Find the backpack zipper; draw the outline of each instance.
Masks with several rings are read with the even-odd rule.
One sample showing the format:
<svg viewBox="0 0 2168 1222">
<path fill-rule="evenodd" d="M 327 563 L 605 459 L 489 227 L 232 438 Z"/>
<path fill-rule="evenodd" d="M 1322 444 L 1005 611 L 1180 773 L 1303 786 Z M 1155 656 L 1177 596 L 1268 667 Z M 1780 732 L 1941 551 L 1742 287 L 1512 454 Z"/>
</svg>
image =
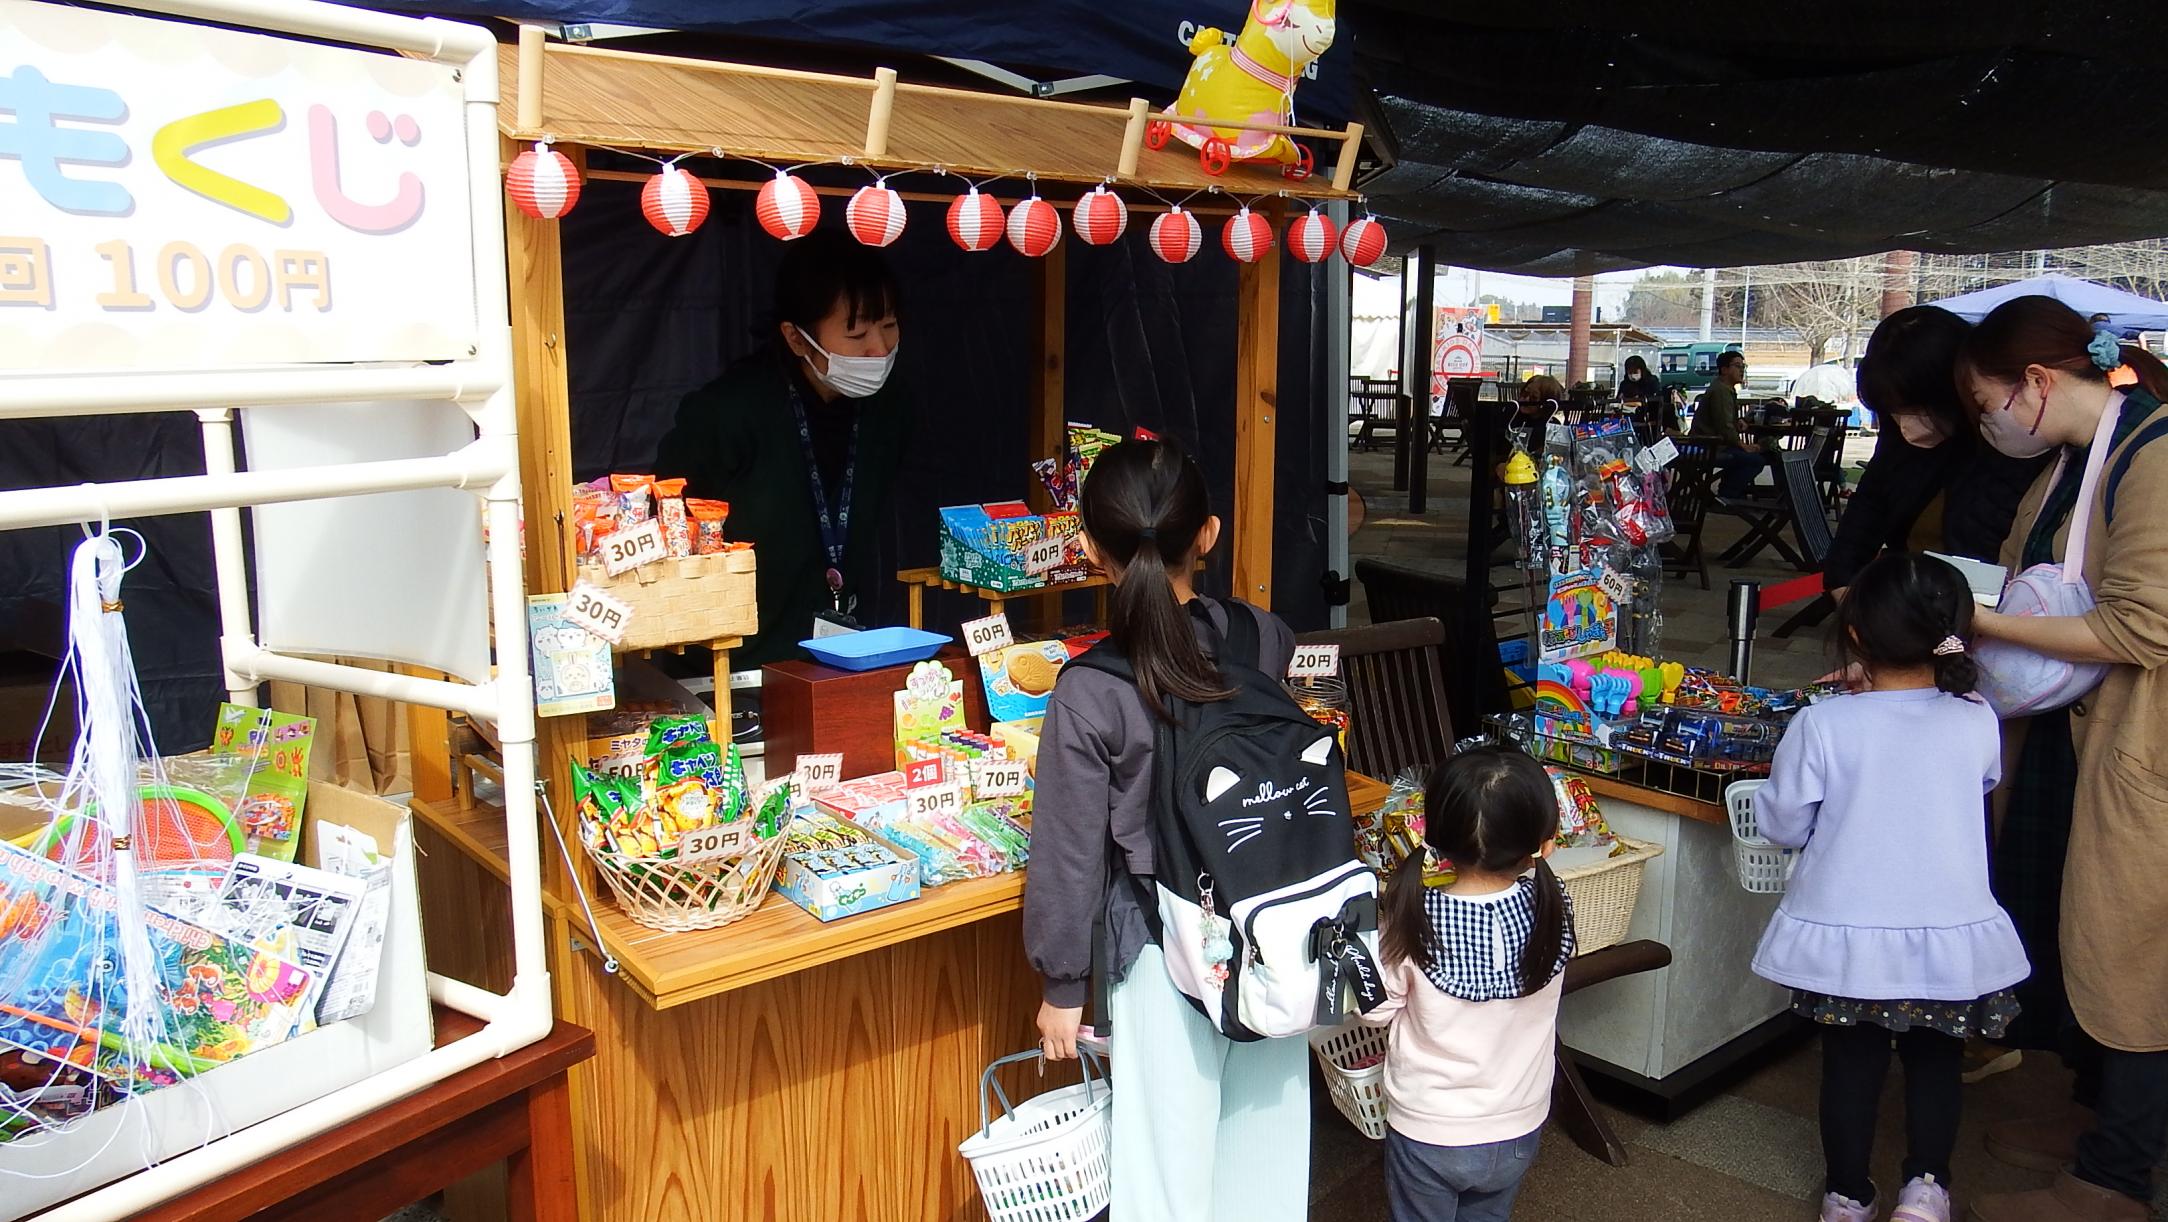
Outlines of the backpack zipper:
<svg viewBox="0 0 2168 1222">
<path fill-rule="evenodd" d="M 1267 904 L 1262 904 L 1252 910 L 1244 920 L 1243 930 L 1248 960 L 1251 964 L 1262 964 L 1254 932 L 1254 925 L 1258 917 L 1268 908 L 1275 908 L 1327 893 L 1339 887 L 1349 878 L 1368 871 L 1369 867 L 1358 861 L 1340 874 L 1314 888 L 1277 898 Z"/>
</svg>

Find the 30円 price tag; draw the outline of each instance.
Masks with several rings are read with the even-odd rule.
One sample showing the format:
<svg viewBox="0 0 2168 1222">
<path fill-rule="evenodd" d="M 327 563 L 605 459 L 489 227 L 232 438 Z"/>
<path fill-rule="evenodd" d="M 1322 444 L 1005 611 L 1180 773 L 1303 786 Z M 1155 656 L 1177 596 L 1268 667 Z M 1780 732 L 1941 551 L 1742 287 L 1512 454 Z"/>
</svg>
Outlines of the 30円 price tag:
<svg viewBox="0 0 2168 1222">
<path fill-rule="evenodd" d="M 620 643 L 633 615 L 633 609 L 628 605 L 582 580 L 569 592 L 563 614 L 565 619 L 613 645 Z"/>
<path fill-rule="evenodd" d="M 1006 760 L 981 760 L 973 762 L 976 797 L 986 799 L 1020 796 L 1026 791 L 1028 780 L 1028 767 L 1020 761 Z"/>
<path fill-rule="evenodd" d="M 1066 560 L 1068 545 L 1066 537 L 1056 536 L 1039 540 L 1026 548 L 1024 554 L 1024 568 L 1026 573 L 1032 575 L 1042 574 L 1060 566 Z"/>
<path fill-rule="evenodd" d="M 1335 644 L 1297 646 L 1292 655 L 1286 675 L 1290 678 L 1326 678 L 1338 676 L 1340 669 L 1340 646 Z"/>
<path fill-rule="evenodd" d="M 613 576 L 665 558 L 668 553 L 660 521 L 651 520 L 629 530 L 614 531 L 604 539 L 602 546 L 605 572 Z"/>
<path fill-rule="evenodd" d="M 793 777 L 801 791 L 805 792 L 832 787 L 842 782 L 842 753 L 826 753 L 822 754 L 803 754 L 796 757 Z"/>
<path fill-rule="evenodd" d="M 962 813 L 963 803 L 960 787 L 954 784 L 943 784 L 911 790 L 907 794 L 909 817 L 916 821 L 943 816 L 953 817 Z"/>
<path fill-rule="evenodd" d="M 939 758 L 909 761 L 904 770 L 906 789 L 918 789 L 942 785 L 949 781 L 945 759 Z"/>
<path fill-rule="evenodd" d="M 741 822 L 698 829 L 686 833 L 680 838 L 675 861 L 680 864 L 734 855 L 743 851 L 751 837 L 750 823 Z"/>
<path fill-rule="evenodd" d="M 1005 613 L 998 612 L 984 618 L 967 621 L 960 626 L 969 655 L 976 656 L 1006 649 L 1014 643 L 1010 627 Z"/>
</svg>

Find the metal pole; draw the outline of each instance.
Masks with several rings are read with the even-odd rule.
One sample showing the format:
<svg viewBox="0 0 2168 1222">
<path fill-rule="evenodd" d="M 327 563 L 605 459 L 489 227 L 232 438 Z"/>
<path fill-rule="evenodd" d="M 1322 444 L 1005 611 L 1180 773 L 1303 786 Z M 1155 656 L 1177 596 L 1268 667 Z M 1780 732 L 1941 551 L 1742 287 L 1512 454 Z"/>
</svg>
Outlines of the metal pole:
<svg viewBox="0 0 2168 1222">
<path fill-rule="evenodd" d="M 1704 269 L 1699 334 L 1700 342 L 1710 342 L 1713 336 L 1714 307 L 1717 282 L 1717 271 L 1713 268 Z"/>
<path fill-rule="evenodd" d="M 1428 458 L 1430 447 L 1431 391 L 1437 320 L 1435 302 L 1436 247 L 1427 244 L 1420 248 L 1418 260 L 1416 350 L 1413 367 L 1412 418 L 1406 431 L 1409 460 L 1407 512 L 1412 516 L 1420 516 L 1426 511 Z"/>
<path fill-rule="evenodd" d="M 1327 569 L 1335 579 L 1345 579 L 1350 572 L 1347 487 L 1349 442 L 1347 412 L 1337 409 L 1324 414 L 1331 433 L 1326 440 L 1326 478 L 1331 489 L 1326 497 Z M 1352 267 L 1343 261 L 1335 265 L 1328 261 L 1325 268 L 1328 346 L 1326 356 L 1326 375 L 1329 396 L 1343 396 L 1350 382 L 1352 307 Z M 1348 206 L 1343 200 L 1328 204 L 1327 211 L 1337 229 L 1346 227 Z M 1327 606 L 1330 626 L 1337 628 L 1346 626 L 1347 606 L 1334 603 Z"/>
<path fill-rule="evenodd" d="M 1734 578 L 1731 583 L 1728 599 L 1728 619 L 1731 667 L 1732 675 L 1742 683 L 1749 683 L 1760 597 L 1758 580 Z"/>
</svg>

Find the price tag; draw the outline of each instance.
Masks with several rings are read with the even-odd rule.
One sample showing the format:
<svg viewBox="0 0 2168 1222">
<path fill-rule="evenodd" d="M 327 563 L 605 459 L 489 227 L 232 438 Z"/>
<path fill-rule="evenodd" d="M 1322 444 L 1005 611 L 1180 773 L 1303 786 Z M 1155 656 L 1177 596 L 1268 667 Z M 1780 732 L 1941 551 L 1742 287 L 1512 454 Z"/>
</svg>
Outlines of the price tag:
<svg viewBox="0 0 2168 1222">
<path fill-rule="evenodd" d="M 838 785 L 842 779 L 842 753 L 798 755 L 795 759 L 794 778 L 801 791 L 809 791 Z"/>
<path fill-rule="evenodd" d="M 1340 646 L 1335 644 L 1297 646 L 1293 653 L 1287 672 L 1288 678 L 1321 678 L 1337 676 L 1340 669 Z"/>
<path fill-rule="evenodd" d="M 1005 760 L 981 760 L 973 762 L 976 796 L 982 799 L 1018 796 L 1026 792 L 1028 773 L 1026 765 L 1019 761 Z"/>
<path fill-rule="evenodd" d="M 667 553 L 662 527 L 658 521 L 651 520 L 631 529 L 615 531 L 603 540 L 603 558 L 606 572 L 613 576 L 664 558 Z"/>
<path fill-rule="evenodd" d="M 1027 574 L 1037 575 L 1058 567 L 1064 562 L 1067 554 L 1067 539 L 1061 535 L 1043 539 L 1028 546 L 1024 554 L 1024 567 Z"/>
<path fill-rule="evenodd" d="M 904 770 L 906 789 L 914 789 L 941 785 L 948 781 L 945 759 L 936 758 L 910 761 Z"/>
<path fill-rule="evenodd" d="M 614 645 L 620 642 L 633 614 L 632 607 L 582 580 L 569 592 L 563 616 L 566 620 L 581 627 Z"/>
<path fill-rule="evenodd" d="M 1679 456 L 1677 446 L 1671 438 L 1665 436 L 1646 449 L 1644 454 L 1652 471 L 1667 466 Z"/>
<path fill-rule="evenodd" d="M 1615 570 L 1604 569 L 1597 578 L 1599 587 L 1616 602 L 1628 602 L 1633 596 L 1633 585 L 1629 578 Z"/>
<path fill-rule="evenodd" d="M 960 787 L 952 783 L 910 790 L 907 795 L 909 806 L 909 817 L 915 820 L 932 818 L 938 816 L 954 816 L 961 813 L 963 805 Z"/>
<path fill-rule="evenodd" d="M 974 656 L 1005 649 L 1013 644 L 1013 637 L 1005 613 L 997 613 L 990 616 L 965 622 L 960 627 L 969 653 Z"/>
<path fill-rule="evenodd" d="M 750 835 L 751 825 L 745 821 L 731 824 L 713 826 L 685 833 L 679 841 L 676 861 L 681 864 L 731 855 L 741 851 Z"/>
</svg>

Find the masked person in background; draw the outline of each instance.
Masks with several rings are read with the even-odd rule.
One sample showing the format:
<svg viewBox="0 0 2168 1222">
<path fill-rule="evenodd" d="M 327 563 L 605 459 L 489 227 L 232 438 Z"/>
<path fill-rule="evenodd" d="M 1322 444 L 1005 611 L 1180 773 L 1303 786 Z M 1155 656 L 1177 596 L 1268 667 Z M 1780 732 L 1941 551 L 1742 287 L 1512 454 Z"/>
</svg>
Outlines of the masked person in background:
<svg viewBox="0 0 2168 1222">
<path fill-rule="evenodd" d="M 800 656 L 795 642 L 811 636 L 815 619 L 825 613 L 847 617 L 855 610 L 859 593 L 875 587 L 881 539 L 909 429 L 909 407 L 891 380 L 898 351 L 900 302 L 897 281 L 879 254 L 835 231 L 817 231 L 789 245 L 776 272 L 774 341 L 685 398 L 658 451 L 657 473 L 686 477 L 688 495 L 728 502 L 727 536 L 752 543 L 758 556 L 758 631 L 733 653 L 733 664 L 745 669 Z"/>
</svg>

